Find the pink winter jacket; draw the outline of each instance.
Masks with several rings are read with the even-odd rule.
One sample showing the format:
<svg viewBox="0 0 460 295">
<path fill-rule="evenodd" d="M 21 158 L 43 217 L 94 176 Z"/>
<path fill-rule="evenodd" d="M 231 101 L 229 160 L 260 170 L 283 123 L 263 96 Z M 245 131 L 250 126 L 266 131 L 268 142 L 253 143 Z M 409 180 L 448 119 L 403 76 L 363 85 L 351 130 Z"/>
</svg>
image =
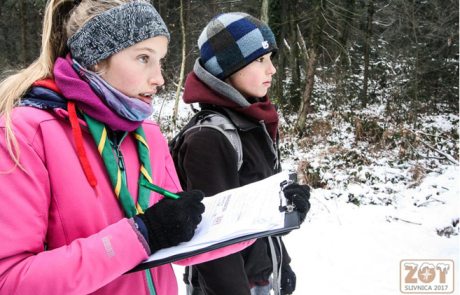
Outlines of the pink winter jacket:
<svg viewBox="0 0 460 295">
<path fill-rule="evenodd" d="M 87 156 L 98 181 L 99 197 L 88 183 L 78 158 L 70 125 L 66 119 L 67 113 L 62 110 L 57 114 L 28 107 L 19 107 L 12 110 L 13 127 L 19 146 L 21 163 L 25 171 L 14 165 L 7 148 L 4 118 L 0 119 L 0 294 L 147 294 L 149 290 L 144 271 L 123 274 L 149 257 L 143 245 L 146 241 L 133 227 L 133 220 L 124 218 L 122 209 L 113 192 L 105 167 L 90 133 L 82 129 Z M 154 183 L 172 192 L 181 190 L 165 139 L 161 133 L 158 125 L 151 121 L 147 121 L 143 124 L 150 151 Z M 121 144 L 126 166 L 128 187 L 133 197 L 137 199 L 139 166 L 136 146 L 132 136 L 128 135 Z M 178 293 L 177 283 L 171 264 L 150 269 L 157 295 L 174 295 Z M 178 262 L 182 265 L 195 264 L 221 257 L 242 250 L 254 241 L 250 241 L 213 251 Z M 152 192 L 151 206 L 163 197 Z"/>
</svg>

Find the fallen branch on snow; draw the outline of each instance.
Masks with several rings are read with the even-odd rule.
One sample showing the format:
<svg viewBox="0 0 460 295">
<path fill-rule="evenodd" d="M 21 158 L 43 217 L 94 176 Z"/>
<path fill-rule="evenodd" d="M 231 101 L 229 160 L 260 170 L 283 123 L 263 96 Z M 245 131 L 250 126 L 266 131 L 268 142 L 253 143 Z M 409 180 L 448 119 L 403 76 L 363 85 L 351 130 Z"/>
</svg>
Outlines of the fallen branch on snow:
<svg viewBox="0 0 460 295">
<path fill-rule="evenodd" d="M 400 221 L 401 221 L 412 224 L 419 225 L 423 225 L 420 223 L 412 222 L 407 220 L 401 219 L 397 217 L 387 216 L 387 221 L 391 222 L 391 220 Z"/>
<path fill-rule="evenodd" d="M 452 156 L 446 153 L 445 153 L 438 149 L 419 139 L 420 142 L 427 147 L 441 155 L 445 157 L 445 159 L 446 159 L 454 164 L 459 165 L 459 162 L 455 160 Z M 411 132 L 417 135 L 418 134 L 411 130 L 408 130 Z"/>
</svg>

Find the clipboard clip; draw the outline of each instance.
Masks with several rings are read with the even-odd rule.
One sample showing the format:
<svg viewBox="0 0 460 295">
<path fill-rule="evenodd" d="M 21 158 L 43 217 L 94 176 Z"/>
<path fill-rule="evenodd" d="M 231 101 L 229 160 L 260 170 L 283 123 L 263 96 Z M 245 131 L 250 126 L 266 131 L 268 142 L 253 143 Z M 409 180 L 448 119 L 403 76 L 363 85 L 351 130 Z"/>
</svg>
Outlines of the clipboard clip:
<svg viewBox="0 0 460 295">
<path fill-rule="evenodd" d="M 288 202 L 284 205 L 283 206 L 284 195 L 283 191 L 285 187 L 293 183 L 295 181 L 291 180 L 285 180 L 280 183 L 280 190 L 279 194 L 280 198 L 280 202 L 279 211 L 282 212 L 287 212 L 287 213 L 291 212 L 295 209 L 295 205 L 293 204 L 288 200 L 285 201 Z"/>
</svg>

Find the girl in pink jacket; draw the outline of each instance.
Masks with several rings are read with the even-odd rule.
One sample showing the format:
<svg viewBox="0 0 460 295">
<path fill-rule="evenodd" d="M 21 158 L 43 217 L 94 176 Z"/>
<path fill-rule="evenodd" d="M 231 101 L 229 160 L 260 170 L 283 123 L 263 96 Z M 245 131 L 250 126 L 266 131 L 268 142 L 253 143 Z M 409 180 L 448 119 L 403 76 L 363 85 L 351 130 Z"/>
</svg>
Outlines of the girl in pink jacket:
<svg viewBox="0 0 460 295">
<path fill-rule="evenodd" d="M 144 294 L 177 295 L 177 284 L 171 265 L 167 264 L 147 270 L 125 274 L 157 250 L 177 245 L 192 238 L 204 212 L 203 193 L 199 191 L 181 192 L 178 200 L 166 198 L 138 185 L 139 181 L 147 181 L 174 192 L 182 191 L 164 138 L 157 124 L 146 119 L 152 112 L 152 97 L 164 82 L 161 72 L 161 61 L 167 53 L 169 34 L 163 21 L 153 6 L 143 1 L 121 0 L 49 0 L 45 13 L 41 56 L 26 69 L 4 80 L 0 86 L 0 294 Z M 252 242 L 246 242 L 179 261 L 183 265 L 200 263 L 240 251 Z"/>
</svg>

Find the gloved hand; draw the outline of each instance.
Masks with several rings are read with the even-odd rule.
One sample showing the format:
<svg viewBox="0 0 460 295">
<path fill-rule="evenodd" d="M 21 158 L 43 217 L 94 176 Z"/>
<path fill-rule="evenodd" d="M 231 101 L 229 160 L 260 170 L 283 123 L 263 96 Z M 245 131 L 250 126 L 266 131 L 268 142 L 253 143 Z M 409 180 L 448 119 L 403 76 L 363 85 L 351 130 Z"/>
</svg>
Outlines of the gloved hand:
<svg viewBox="0 0 460 295">
<path fill-rule="evenodd" d="M 176 194 L 180 196 L 178 200 L 165 197 L 157 203 L 150 207 L 142 214 L 135 215 L 140 218 L 146 226 L 148 235 L 148 243 L 152 253 L 164 248 L 175 246 L 182 242 L 190 241 L 193 236 L 198 225 L 202 219 L 202 214 L 205 210 L 205 206 L 201 202 L 204 197 L 204 192 L 197 190 L 193 190 L 188 192 L 181 192 Z"/>
<path fill-rule="evenodd" d="M 281 269 L 281 295 L 288 295 L 294 293 L 296 286 L 296 276 L 289 264 Z"/>
<path fill-rule="evenodd" d="M 307 185 L 299 185 L 298 183 L 294 183 L 287 186 L 283 189 L 284 195 L 286 199 L 290 201 L 294 204 L 296 208 L 299 213 L 301 224 L 305 219 L 307 214 L 310 209 L 310 201 L 309 203 L 310 195 L 310 187 Z"/>
</svg>

